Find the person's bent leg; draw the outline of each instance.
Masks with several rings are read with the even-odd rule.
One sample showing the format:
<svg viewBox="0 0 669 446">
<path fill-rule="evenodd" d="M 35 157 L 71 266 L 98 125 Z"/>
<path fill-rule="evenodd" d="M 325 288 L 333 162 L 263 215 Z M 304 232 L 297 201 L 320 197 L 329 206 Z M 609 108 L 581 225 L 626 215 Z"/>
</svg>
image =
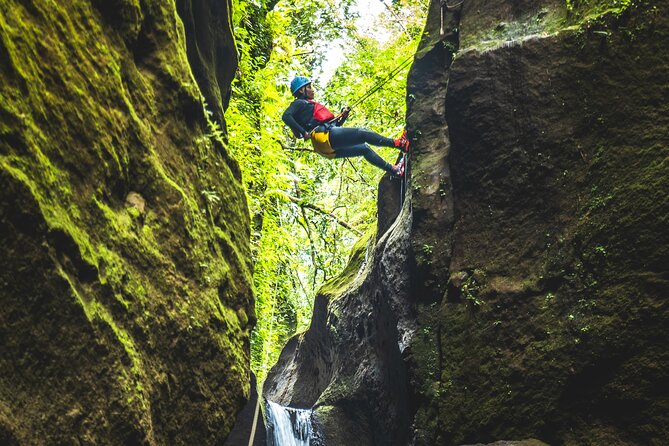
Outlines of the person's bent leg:
<svg viewBox="0 0 669 446">
<path fill-rule="evenodd" d="M 392 166 L 384 160 L 366 144 L 357 144 L 359 145 L 335 149 L 335 158 L 345 158 L 362 156 L 371 164 L 387 172 L 392 172 Z"/>
<path fill-rule="evenodd" d="M 390 147 L 394 147 L 394 140 L 367 129 L 359 128 L 360 135 L 366 143 L 376 146 Z"/>
<path fill-rule="evenodd" d="M 345 147 L 367 143 L 375 146 L 396 147 L 395 141 L 393 139 L 385 137 L 375 132 L 366 129 L 360 128 L 334 127 L 330 129 L 330 143 L 335 150 L 339 147 Z"/>
</svg>

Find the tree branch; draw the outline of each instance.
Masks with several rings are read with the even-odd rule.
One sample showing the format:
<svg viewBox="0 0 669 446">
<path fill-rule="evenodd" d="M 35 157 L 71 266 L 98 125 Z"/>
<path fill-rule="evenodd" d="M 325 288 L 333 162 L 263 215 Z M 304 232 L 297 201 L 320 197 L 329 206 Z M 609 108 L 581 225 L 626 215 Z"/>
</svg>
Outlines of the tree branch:
<svg viewBox="0 0 669 446">
<path fill-rule="evenodd" d="M 299 219 L 296 219 L 297 223 L 302 226 L 305 230 L 307 234 L 310 245 L 310 251 L 314 272 L 312 284 L 312 290 L 315 286 L 317 276 L 317 272 L 319 268 L 317 260 L 317 251 L 312 235 L 305 209 L 304 207 L 300 205 L 300 212 L 304 221 L 304 225 Z M 299 185 L 297 180 L 294 180 L 295 192 L 298 197 L 294 197 L 299 201 L 302 201 L 301 196 Z"/>
<path fill-rule="evenodd" d="M 282 142 L 277 140 L 277 141 L 282 148 L 283 150 L 292 151 L 301 151 L 305 152 L 316 153 L 313 149 L 308 148 L 292 147 L 287 145 Z"/>
<path fill-rule="evenodd" d="M 332 213 L 327 211 L 320 207 L 314 204 L 306 202 L 302 199 L 285 194 L 285 197 L 289 199 L 292 202 L 303 208 L 307 208 L 320 213 L 327 216 L 335 221 L 340 225 L 345 228 L 350 230 L 358 235 L 362 235 L 362 232 L 357 229 L 347 222 L 341 219 Z"/>
<path fill-rule="evenodd" d="M 354 171 L 358 176 L 361 181 L 366 185 L 371 188 L 373 188 L 373 186 L 367 182 L 363 175 L 360 173 L 356 167 L 349 158 L 346 158 L 346 161 L 350 164 Z"/>
</svg>

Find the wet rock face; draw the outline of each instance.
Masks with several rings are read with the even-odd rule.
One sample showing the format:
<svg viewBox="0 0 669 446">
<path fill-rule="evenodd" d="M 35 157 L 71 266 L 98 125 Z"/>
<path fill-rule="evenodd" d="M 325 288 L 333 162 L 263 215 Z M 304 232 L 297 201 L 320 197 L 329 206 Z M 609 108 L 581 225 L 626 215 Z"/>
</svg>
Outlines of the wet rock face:
<svg viewBox="0 0 669 446">
<path fill-rule="evenodd" d="M 435 271 L 436 283 L 447 284 L 441 302 L 419 309 L 419 334 L 412 346 L 409 373 L 417 393 L 416 444 L 484 443 L 503 438 L 537 437 L 551 444 L 662 444 L 667 441 L 667 395 L 657 390 L 665 387 L 667 359 L 662 346 L 669 340 L 666 263 L 668 256 L 666 223 L 667 157 L 668 111 L 664 98 L 669 80 L 667 55 L 669 38 L 665 3 L 657 2 L 657 10 L 650 6 L 606 16 L 577 30 L 515 42 L 482 52 L 472 48 L 461 53 L 451 67 L 445 107 L 451 146 L 449 154 L 454 216 L 453 225 L 434 226 L 435 238 L 448 240 L 451 248 L 447 275 Z"/>
<path fill-rule="evenodd" d="M 498 441 L 493 443 L 485 444 L 479 443 L 475 445 L 462 445 L 465 446 L 549 446 L 545 443 L 534 439 L 526 439 L 528 440 L 514 441 Z"/>
<path fill-rule="evenodd" d="M 554 2 L 483 2 L 474 0 L 440 18 L 440 2 L 432 2 L 425 34 L 408 80 L 408 131 L 413 143 L 410 184 L 405 204 L 394 224 L 380 211 L 379 232 L 369 265 L 362 268 L 365 241 L 357 247 L 347 272 L 320 291 L 311 330 L 291 341 L 265 384 L 265 394 L 281 403 L 315 408 L 327 445 L 360 444 L 460 445 L 465 444 L 665 444 L 669 436 L 667 383 L 669 326 L 666 217 L 669 213 L 667 159 L 669 60 L 669 25 L 666 1 L 601 14 L 612 5 L 597 1 L 570 7 Z M 379 194 L 381 204 L 395 194 L 384 188 Z M 466 45 L 451 65 L 459 44 Z"/>
<path fill-rule="evenodd" d="M 223 114 L 229 103 L 231 91 L 231 85 L 237 66 L 237 55 L 231 30 L 231 3 L 212 0 L 177 0 L 177 7 L 179 15 L 183 22 L 185 28 L 188 58 L 194 75 L 206 100 L 209 109 L 218 121 L 225 123 Z"/>
<path fill-rule="evenodd" d="M 354 444 L 359 445 L 404 445 L 408 442 L 409 419 L 406 404 L 406 373 L 399 342 L 409 330 L 410 317 L 406 308 L 400 311 L 400 307 L 405 304 L 408 275 L 406 268 L 409 248 L 408 235 L 411 220 L 406 206 L 399 220 L 380 240 L 375 248 L 375 234 L 368 234 L 356 247 L 350 263 L 341 277 L 323 287 L 316 299 L 313 319 L 308 332 L 290 339 L 277 364 L 269 373 L 263 391 L 265 397 L 280 404 L 306 408 L 313 407 L 317 426 L 316 437 L 326 445 Z"/>
<path fill-rule="evenodd" d="M 0 10 L 0 355 L 0 444 L 222 444 L 248 394 L 249 333 L 254 319 L 250 281 L 249 223 L 238 167 L 219 143 L 208 136 L 208 124 L 201 102 L 200 88 L 226 89 L 236 61 L 222 71 L 220 57 L 207 69 L 215 75 L 195 80 L 186 51 L 186 34 L 173 2 L 125 0 L 103 1 L 36 2 L 15 0 L 1 3 Z M 186 28 L 210 29 L 206 15 L 194 14 Z M 212 45 L 219 48 L 231 41 L 229 27 L 218 31 Z M 219 2 L 198 2 L 199 7 L 218 12 L 213 21 L 227 14 Z"/>
</svg>

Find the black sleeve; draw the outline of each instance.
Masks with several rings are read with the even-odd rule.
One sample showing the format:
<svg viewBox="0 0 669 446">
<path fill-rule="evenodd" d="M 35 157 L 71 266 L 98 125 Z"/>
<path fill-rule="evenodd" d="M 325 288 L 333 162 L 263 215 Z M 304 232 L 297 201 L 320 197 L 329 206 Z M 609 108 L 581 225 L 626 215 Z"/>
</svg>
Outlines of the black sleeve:
<svg viewBox="0 0 669 446">
<path fill-rule="evenodd" d="M 295 117 L 303 108 L 307 101 L 301 100 L 294 100 L 290 105 L 284 112 L 282 116 L 282 119 L 286 125 L 288 125 L 293 132 L 295 136 L 302 137 L 307 132 L 304 127 L 299 124 Z"/>
</svg>

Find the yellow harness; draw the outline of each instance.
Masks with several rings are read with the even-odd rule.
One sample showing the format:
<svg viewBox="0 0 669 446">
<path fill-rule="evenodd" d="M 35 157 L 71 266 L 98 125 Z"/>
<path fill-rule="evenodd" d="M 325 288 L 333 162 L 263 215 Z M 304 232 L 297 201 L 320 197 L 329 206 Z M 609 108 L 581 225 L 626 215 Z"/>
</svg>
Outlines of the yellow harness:
<svg viewBox="0 0 669 446">
<path fill-rule="evenodd" d="M 311 142 L 313 147 L 316 152 L 325 157 L 331 159 L 335 157 L 335 152 L 330 143 L 329 138 L 329 132 L 319 132 L 313 131 L 311 134 Z"/>
</svg>

